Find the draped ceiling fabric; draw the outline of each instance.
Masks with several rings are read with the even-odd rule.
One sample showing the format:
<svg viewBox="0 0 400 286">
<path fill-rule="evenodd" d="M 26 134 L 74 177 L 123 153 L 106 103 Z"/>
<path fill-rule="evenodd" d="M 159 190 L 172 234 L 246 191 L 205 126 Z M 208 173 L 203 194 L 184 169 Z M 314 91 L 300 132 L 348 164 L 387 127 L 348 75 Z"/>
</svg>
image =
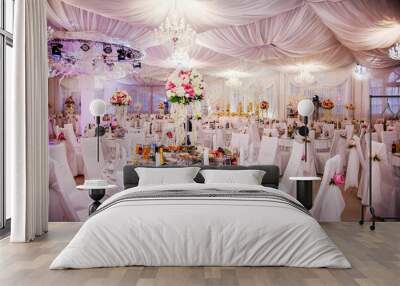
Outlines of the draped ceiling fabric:
<svg viewBox="0 0 400 286">
<path fill-rule="evenodd" d="M 400 39 L 400 1 L 392 0 L 235 0 L 228 1 L 220 0 L 135 0 L 106 1 L 100 0 L 48 0 L 48 22 L 57 29 L 59 36 L 95 39 L 121 39 L 144 51 L 146 55 L 143 64 L 158 68 L 156 76 L 163 77 L 173 68 L 173 63 L 167 62 L 172 50 L 157 41 L 153 31 L 164 21 L 169 12 L 174 11 L 185 18 L 198 34 L 196 42 L 190 52 L 192 65 L 206 74 L 219 76 L 224 70 L 237 67 L 244 61 L 253 68 L 249 76 L 260 74 L 266 67 L 278 70 L 297 72 L 299 65 L 309 64 L 310 71 L 331 70 L 357 62 L 371 68 L 384 68 L 396 66 L 399 62 L 388 58 L 387 49 Z"/>
</svg>

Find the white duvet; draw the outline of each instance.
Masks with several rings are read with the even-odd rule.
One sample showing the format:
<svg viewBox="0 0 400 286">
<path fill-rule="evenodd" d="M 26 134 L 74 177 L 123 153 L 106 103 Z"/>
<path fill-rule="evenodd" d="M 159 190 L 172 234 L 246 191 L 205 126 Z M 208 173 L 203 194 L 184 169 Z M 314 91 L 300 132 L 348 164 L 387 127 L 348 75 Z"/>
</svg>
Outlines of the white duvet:
<svg viewBox="0 0 400 286">
<path fill-rule="evenodd" d="M 310 216 L 289 205 L 254 199 L 210 198 L 188 198 L 181 200 L 172 198 L 122 202 L 103 210 L 86 221 L 73 239 L 51 264 L 50 269 L 106 267 L 135 265 L 156 266 L 279 266 L 349 268 L 350 264 L 341 252 L 330 239 L 317 222 Z M 117 198 L 132 192 L 174 190 L 202 190 L 212 188 L 231 190 L 265 190 L 288 196 L 281 191 L 260 186 L 221 184 L 184 184 L 133 188 L 114 195 L 102 204 L 100 208 L 104 207 Z"/>
</svg>

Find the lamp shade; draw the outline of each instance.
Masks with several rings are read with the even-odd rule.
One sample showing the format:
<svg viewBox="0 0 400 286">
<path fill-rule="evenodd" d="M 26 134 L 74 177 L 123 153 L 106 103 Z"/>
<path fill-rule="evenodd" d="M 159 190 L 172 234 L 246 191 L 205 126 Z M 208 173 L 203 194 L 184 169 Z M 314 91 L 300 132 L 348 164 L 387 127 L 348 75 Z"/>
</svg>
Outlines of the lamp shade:
<svg viewBox="0 0 400 286">
<path fill-rule="evenodd" d="M 301 100 L 298 104 L 298 111 L 301 116 L 311 116 L 314 111 L 314 105 L 312 101 L 308 99 L 303 99 L 305 100 Z"/>
<path fill-rule="evenodd" d="M 96 100 L 91 101 L 90 106 L 90 111 L 93 116 L 103 116 L 106 112 L 106 104 L 104 100 L 98 99 L 94 99 Z"/>
</svg>

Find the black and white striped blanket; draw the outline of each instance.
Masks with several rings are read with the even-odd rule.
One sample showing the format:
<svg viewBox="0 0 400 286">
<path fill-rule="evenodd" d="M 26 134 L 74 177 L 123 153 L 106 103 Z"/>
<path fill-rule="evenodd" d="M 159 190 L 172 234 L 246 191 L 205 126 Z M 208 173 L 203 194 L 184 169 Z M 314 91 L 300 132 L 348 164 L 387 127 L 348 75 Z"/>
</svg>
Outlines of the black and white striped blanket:
<svg viewBox="0 0 400 286">
<path fill-rule="evenodd" d="M 227 200 L 225 199 L 234 200 L 252 200 L 273 202 L 292 207 L 308 215 L 310 215 L 309 211 L 304 206 L 298 202 L 285 196 L 275 192 L 256 190 L 238 190 L 233 191 L 221 190 L 214 188 L 209 189 L 195 190 L 175 190 L 153 191 L 146 191 L 130 192 L 115 199 L 109 201 L 103 205 L 95 212 L 90 216 L 93 216 L 115 206 L 125 202 L 134 201 L 165 200 L 202 200 L 200 199 L 209 200 Z"/>
</svg>

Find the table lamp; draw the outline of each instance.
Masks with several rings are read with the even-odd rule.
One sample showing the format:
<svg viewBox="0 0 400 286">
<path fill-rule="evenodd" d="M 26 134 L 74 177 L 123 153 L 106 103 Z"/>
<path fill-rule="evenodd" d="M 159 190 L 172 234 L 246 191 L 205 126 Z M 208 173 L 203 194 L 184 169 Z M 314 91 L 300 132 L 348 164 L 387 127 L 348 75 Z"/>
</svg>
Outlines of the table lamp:
<svg viewBox="0 0 400 286">
<path fill-rule="evenodd" d="M 91 101 L 90 106 L 90 111 L 92 115 L 96 117 L 96 123 L 97 127 L 95 132 L 97 137 L 97 162 L 99 162 L 99 140 L 100 136 L 104 135 L 105 131 L 103 127 L 100 127 L 100 123 L 101 117 L 105 114 L 106 110 L 106 104 L 104 100 L 99 99 L 95 99 Z"/>
<path fill-rule="evenodd" d="M 299 102 L 297 108 L 298 106 L 298 112 L 304 119 L 304 127 L 302 130 L 300 127 L 299 131 L 300 135 L 304 136 L 305 138 L 305 162 L 307 162 L 307 137 L 309 133 L 308 126 L 307 128 L 308 121 L 308 117 L 312 115 L 314 111 L 314 105 L 312 101 L 308 99 L 304 99 Z"/>
</svg>

